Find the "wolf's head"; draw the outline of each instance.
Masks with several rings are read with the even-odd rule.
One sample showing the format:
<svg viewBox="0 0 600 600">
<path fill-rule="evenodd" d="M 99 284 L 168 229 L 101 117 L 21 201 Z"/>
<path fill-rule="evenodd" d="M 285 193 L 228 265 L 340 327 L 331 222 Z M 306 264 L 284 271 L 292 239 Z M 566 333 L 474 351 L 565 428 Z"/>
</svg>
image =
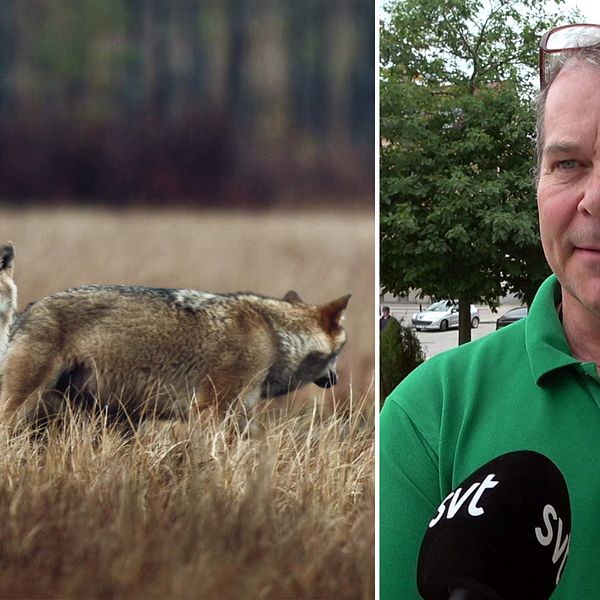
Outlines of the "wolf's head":
<svg viewBox="0 0 600 600">
<path fill-rule="evenodd" d="M 346 333 L 341 324 L 344 312 L 350 298 L 349 294 L 320 306 L 305 304 L 296 292 L 290 291 L 282 299 L 290 305 L 286 312 L 287 318 L 278 331 L 281 353 L 266 382 L 270 395 L 280 395 L 308 383 L 312 382 L 323 388 L 331 387 L 337 383 L 336 359 L 346 342 Z"/>
<path fill-rule="evenodd" d="M 7 312 L 16 308 L 16 286 L 13 280 L 14 270 L 14 247 L 11 242 L 7 242 L 0 247 L 0 323 L 2 323 L 2 315 Z"/>
<path fill-rule="evenodd" d="M 17 303 L 17 289 L 13 280 L 14 266 L 14 246 L 10 241 L 0 246 L 0 361 L 5 350 L 8 337 L 8 331 L 12 322 Z"/>
<path fill-rule="evenodd" d="M 4 244 L 0 247 L 0 275 L 11 278 L 13 277 L 14 259 L 15 252 L 13 243 L 9 241 Z"/>
</svg>

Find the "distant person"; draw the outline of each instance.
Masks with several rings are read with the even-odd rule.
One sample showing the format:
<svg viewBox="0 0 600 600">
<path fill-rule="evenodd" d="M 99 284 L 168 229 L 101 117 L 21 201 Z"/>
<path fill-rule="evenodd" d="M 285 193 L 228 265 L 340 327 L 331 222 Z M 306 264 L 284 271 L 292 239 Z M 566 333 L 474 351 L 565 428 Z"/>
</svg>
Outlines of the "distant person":
<svg viewBox="0 0 600 600">
<path fill-rule="evenodd" d="M 395 318 L 390 314 L 390 309 L 387 305 L 382 308 L 382 315 L 379 321 L 379 326 L 380 332 L 384 331 L 390 321 Z"/>
<path fill-rule="evenodd" d="M 553 274 L 540 286 L 527 316 L 510 327 L 431 358 L 407 376 L 385 401 L 380 420 L 380 600 L 418 600 L 416 582 L 417 558 L 421 541 L 441 502 L 449 501 L 457 511 L 471 490 L 459 501 L 451 495 L 456 486 L 486 462 L 514 450 L 532 450 L 551 458 L 566 479 L 571 499 L 573 544 L 565 534 L 558 514 L 548 523 L 551 564 L 558 581 L 566 551 L 570 556 L 552 600 L 600 598 L 600 569 L 598 501 L 600 497 L 600 221 L 600 25 L 571 25 L 554 29 L 542 37 L 540 48 L 540 90 L 537 109 L 537 200 L 543 251 Z M 461 553 L 460 543 L 447 551 Z M 501 567 L 490 563 L 491 571 Z"/>
</svg>

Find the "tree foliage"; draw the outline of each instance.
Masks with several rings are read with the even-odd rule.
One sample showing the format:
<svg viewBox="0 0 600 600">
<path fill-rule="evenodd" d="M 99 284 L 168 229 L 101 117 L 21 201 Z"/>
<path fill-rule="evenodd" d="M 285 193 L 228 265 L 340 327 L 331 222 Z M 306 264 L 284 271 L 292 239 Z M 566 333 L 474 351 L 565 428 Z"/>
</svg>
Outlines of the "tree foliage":
<svg viewBox="0 0 600 600">
<path fill-rule="evenodd" d="M 425 360 L 425 354 L 415 333 L 393 317 L 381 333 L 380 338 L 380 398 L 382 403 L 393 390 L 410 372 Z"/>
<path fill-rule="evenodd" d="M 381 280 L 385 290 L 398 294 L 420 288 L 425 295 L 460 299 L 461 325 L 460 342 L 470 339 L 469 304 L 484 303 L 497 308 L 498 298 L 512 290 L 528 301 L 548 270 L 541 251 L 533 180 L 535 119 L 532 104 L 536 83 L 537 44 L 541 35 L 556 19 L 546 11 L 544 1 L 492 0 L 488 5 L 476 0 L 406 0 L 387 4 L 388 18 L 381 24 L 381 220 Z"/>
</svg>

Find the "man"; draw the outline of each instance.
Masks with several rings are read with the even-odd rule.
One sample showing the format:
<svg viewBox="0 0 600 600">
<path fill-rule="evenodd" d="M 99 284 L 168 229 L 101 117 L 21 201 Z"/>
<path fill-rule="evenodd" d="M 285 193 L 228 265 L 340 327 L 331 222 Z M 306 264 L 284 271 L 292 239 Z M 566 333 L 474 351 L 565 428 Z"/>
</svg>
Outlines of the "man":
<svg viewBox="0 0 600 600">
<path fill-rule="evenodd" d="M 540 55 L 541 89 L 538 114 L 538 204 L 542 245 L 553 274 L 540 288 L 525 319 L 473 343 L 434 357 L 412 373 L 387 399 L 380 420 L 380 529 L 381 599 L 419 599 L 416 587 L 417 556 L 424 533 L 438 506 L 458 484 L 479 467 L 497 456 L 516 450 L 534 450 L 551 458 L 565 477 L 571 498 L 572 532 L 569 557 L 553 599 L 600 598 L 600 554 L 597 547 L 600 533 L 600 332 L 600 25 L 560 28 L 544 35 Z"/>
<path fill-rule="evenodd" d="M 380 317 L 379 324 L 379 328 L 380 332 L 384 331 L 391 319 L 395 318 L 390 315 L 390 309 L 388 306 L 384 306 L 383 308 L 382 306 L 382 316 Z"/>
</svg>

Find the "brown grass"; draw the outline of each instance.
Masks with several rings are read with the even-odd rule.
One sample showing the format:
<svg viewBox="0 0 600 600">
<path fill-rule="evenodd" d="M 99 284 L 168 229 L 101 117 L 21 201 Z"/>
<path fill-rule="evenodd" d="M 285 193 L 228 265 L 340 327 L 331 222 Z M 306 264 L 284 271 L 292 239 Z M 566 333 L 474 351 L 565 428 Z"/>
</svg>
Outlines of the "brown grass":
<svg viewBox="0 0 600 600">
<path fill-rule="evenodd" d="M 144 428 L 129 436 L 77 414 L 63 430 L 51 430 L 46 442 L 10 437 L 0 429 L 0 597 L 193 598 L 373 598 L 374 591 L 373 390 L 374 287 L 373 266 L 374 230 L 371 215 L 339 213 L 251 214 L 5 210 L 0 221 L 0 241 L 13 239 L 17 252 L 16 270 L 21 306 L 52 291 L 85 283 L 128 283 L 219 291 L 250 290 L 278 296 L 294 288 L 309 302 L 320 303 L 349 292 L 353 294 L 345 323 L 350 341 L 340 360 L 340 385 L 325 393 L 311 385 L 294 397 L 275 400 L 258 417 L 266 433 L 250 440 L 238 435 L 234 416 L 222 423 L 206 412 L 197 422 Z"/>
</svg>

